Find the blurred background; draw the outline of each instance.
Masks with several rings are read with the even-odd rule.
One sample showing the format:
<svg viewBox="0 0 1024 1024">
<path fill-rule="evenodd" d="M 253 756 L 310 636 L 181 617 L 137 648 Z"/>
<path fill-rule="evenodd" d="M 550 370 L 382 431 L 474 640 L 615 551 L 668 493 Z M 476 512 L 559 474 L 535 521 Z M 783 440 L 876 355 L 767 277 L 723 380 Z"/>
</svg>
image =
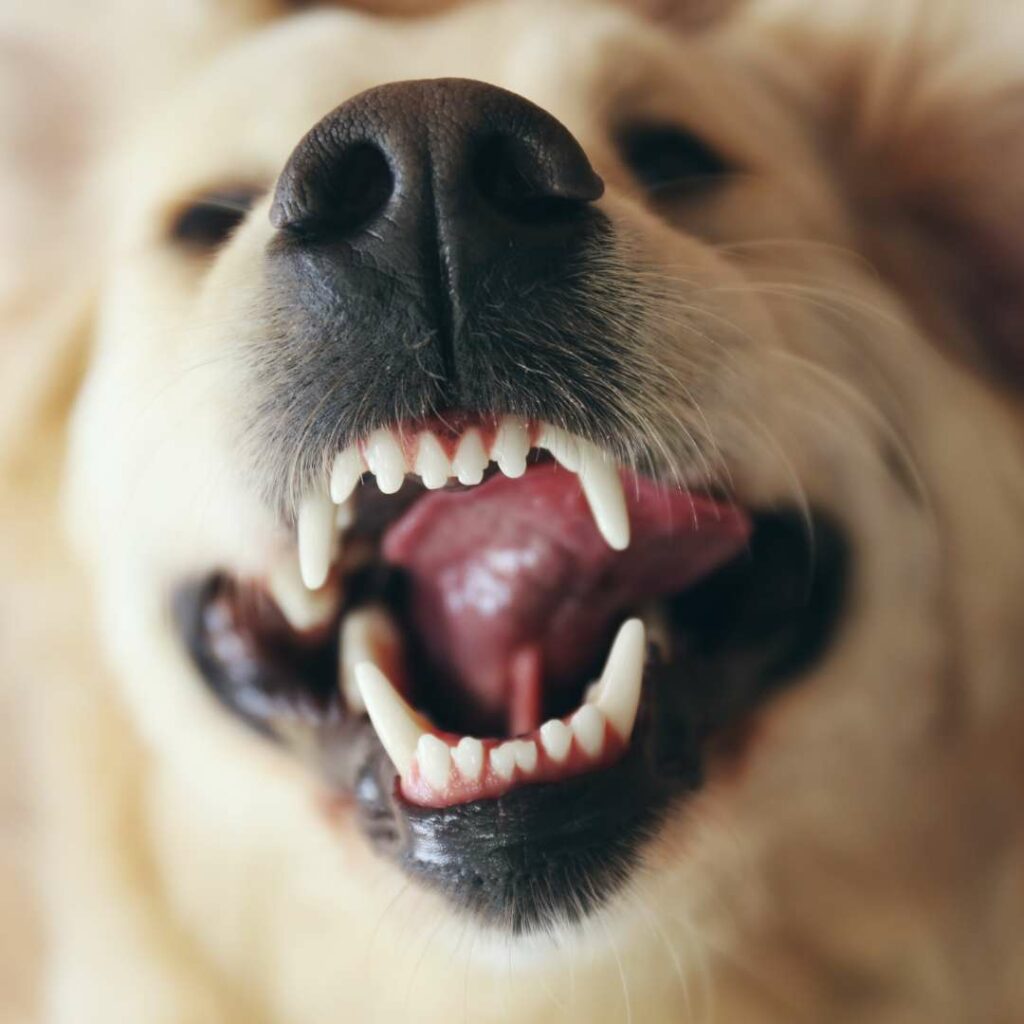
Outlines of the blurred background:
<svg viewBox="0 0 1024 1024">
<path fill-rule="evenodd" d="M 32 592 L 52 594 L 62 568 L 51 543 L 56 524 L 51 517 L 58 459 L 39 458 L 60 444 L 47 415 L 58 403 L 51 366 L 67 362 L 67 372 L 56 376 L 58 390 L 69 388 L 77 366 L 68 341 L 89 293 L 88 241 L 105 231 L 97 209 L 78 201 L 100 174 L 107 154 L 186 69 L 214 51 L 239 26 L 275 16 L 287 5 L 257 0 L 0 0 L 0 387 L 0 669 L 0 1024 L 23 1024 L 38 1020 L 35 989 L 42 939 L 33 871 L 39 852 L 32 848 L 33 816 L 27 781 L 31 773 L 27 739 L 31 732 L 34 679 L 43 679 L 50 638 L 23 613 Z M 455 0 L 362 0 L 349 4 L 400 13 L 447 5 Z M 987 9 L 995 19 L 1024 0 L 959 0 L 966 6 Z M 29 456 L 18 442 L 27 430 L 40 432 Z M 676 0 L 623 0 L 658 7 Z"/>
</svg>

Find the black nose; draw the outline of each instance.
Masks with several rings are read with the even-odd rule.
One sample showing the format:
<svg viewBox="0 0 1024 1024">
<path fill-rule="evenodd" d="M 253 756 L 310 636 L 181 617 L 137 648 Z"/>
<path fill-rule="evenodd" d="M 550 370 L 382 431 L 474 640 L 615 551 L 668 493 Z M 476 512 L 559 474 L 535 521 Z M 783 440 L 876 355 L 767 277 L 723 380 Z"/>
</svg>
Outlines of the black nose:
<svg viewBox="0 0 1024 1024">
<path fill-rule="evenodd" d="M 275 227 L 309 240 L 340 240 L 377 254 L 398 267 L 413 257 L 409 243 L 440 249 L 455 275 L 467 269 L 458 265 L 466 255 L 485 259 L 510 245 L 530 244 L 538 227 L 570 231 L 585 206 L 600 197 L 604 186 L 571 133 L 543 109 L 510 92 L 470 80 L 440 79 L 393 83 L 361 93 L 321 120 L 296 147 L 278 182 L 271 218 Z"/>
<path fill-rule="evenodd" d="M 441 79 L 389 84 L 355 96 L 317 123 L 293 151 L 277 183 L 270 219 L 277 230 L 267 250 L 268 305 L 274 312 L 276 346 L 259 363 L 282 389 L 260 407 L 282 417 L 274 431 L 306 445 L 334 445 L 379 425 L 456 410 L 574 421 L 579 429 L 597 429 L 614 414 L 609 404 L 619 400 L 613 372 L 624 363 L 614 327 L 630 320 L 629 302 L 616 289 L 614 236 L 608 219 L 595 205 L 604 187 L 572 133 L 547 112 L 515 94 L 476 81 Z"/>
</svg>

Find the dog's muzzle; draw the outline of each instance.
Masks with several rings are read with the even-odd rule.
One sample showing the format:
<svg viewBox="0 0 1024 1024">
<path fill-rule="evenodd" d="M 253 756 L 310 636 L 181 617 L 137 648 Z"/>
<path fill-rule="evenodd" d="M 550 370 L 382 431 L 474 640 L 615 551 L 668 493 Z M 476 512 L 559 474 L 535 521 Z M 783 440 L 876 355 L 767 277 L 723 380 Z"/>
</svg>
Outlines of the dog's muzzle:
<svg viewBox="0 0 1024 1024">
<path fill-rule="evenodd" d="M 240 579 L 219 570 L 179 588 L 176 607 L 183 638 L 212 691 L 248 723 L 313 762 L 334 793 L 353 798 L 366 835 L 408 871 L 491 923 L 522 931 L 580 917 L 621 886 L 668 806 L 700 785 L 714 748 L 739 750 L 751 712 L 821 648 L 838 611 L 845 548 L 828 525 L 776 510 L 746 510 L 706 485 L 689 487 L 628 465 L 615 452 L 644 450 L 641 430 L 629 416 L 645 397 L 627 327 L 643 323 L 642 301 L 615 255 L 616 233 L 597 205 L 604 189 L 577 141 L 557 120 L 518 96 L 474 81 L 437 80 L 388 85 L 362 93 L 322 119 L 296 147 L 278 181 L 270 218 L 276 230 L 263 259 L 266 330 L 241 353 L 251 398 L 245 433 L 255 484 L 295 542 L 264 579 Z"/>
</svg>

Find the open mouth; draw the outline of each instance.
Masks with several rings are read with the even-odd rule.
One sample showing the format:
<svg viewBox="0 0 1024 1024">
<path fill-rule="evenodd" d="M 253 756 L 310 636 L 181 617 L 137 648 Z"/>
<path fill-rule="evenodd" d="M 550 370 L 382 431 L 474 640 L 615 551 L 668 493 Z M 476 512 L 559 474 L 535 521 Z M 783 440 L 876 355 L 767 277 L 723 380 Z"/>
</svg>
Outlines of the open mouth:
<svg viewBox="0 0 1024 1024">
<path fill-rule="evenodd" d="M 755 513 L 707 494 L 666 485 L 615 465 L 595 444 L 548 424 L 466 417 L 375 432 L 335 457 L 329 486 L 305 496 L 297 518 L 297 549 L 263 580 L 238 580 L 219 574 L 181 589 L 176 607 L 189 650 L 214 692 L 248 722 L 314 761 L 336 791 L 354 796 L 367 835 L 411 871 L 484 917 L 520 930 L 584 912 L 617 888 L 671 800 L 699 786 L 711 761 L 740 751 L 755 708 L 824 646 L 838 613 L 846 559 L 840 538 L 828 524 L 783 512 Z"/>
</svg>

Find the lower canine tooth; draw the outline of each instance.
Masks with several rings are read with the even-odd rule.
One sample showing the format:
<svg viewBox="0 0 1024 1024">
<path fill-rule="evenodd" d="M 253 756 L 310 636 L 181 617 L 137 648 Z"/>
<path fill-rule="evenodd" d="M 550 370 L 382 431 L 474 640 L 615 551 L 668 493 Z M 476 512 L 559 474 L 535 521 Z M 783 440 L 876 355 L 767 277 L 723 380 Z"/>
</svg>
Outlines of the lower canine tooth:
<svg viewBox="0 0 1024 1024">
<path fill-rule="evenodd" d="M 569 752 L 573 734 L 571 729 L 560 720 L 554 719 L 543 724 L 540 730 L 541 741 L 549 757 L 557 763 L 564 761 Z"/>
<path fill-rule="evenodd" d="M 612 645 L 601 678 L 597 706 L 617 732 L 623 741 L 628 741 L 632 732 L 640 699 L 646 655 L 646 630 L 641 619 L 630 619 L 621 626 Z"/>
<path fill-rule="evenodd" d="M 492 749 L 490 755 L 491 767 L 495 774 L 506 781 L 511 779 L 515 771 L 516 761 L 513 743 L 508 742 Z"/>
<path fill-rule="evenodd" d="M 390 430 L 380 429 L 372 433 L 366 443 L 365 450 L 367 464 L 375 476 L 378 488 L 383 494 L 394 494 L 401 488 L 407 468 L 401 444 Z"/>
<path fill-rule="evenodd" d="M 372 606 L 357 609 L 345 615 L 342 622 L 339 639 L 341 685 L 347 708 L 356 713 L 366 712 L 356 675 L 356 666 L 366 661 L 392 668 L 399 662 L 402 641 L 392 617 L 383 608 Z"/>
<path fill-rule="evenodd" d="M 416 758 L 422 776 L 434 790 L 440 792 L 444 790 L 448 784 L 451 765 L 451 751 L 447 744 L 431 733 L 424 733 L 419 739 L 416 751 Z"/>
<path fill-rule="evenodd" d="M 333 555 L 335 532 L 335 507 L 326 493 L 312 492 L 304 497 L 300 506 L 297 519 L 297 540 L 300 571 L 303 582 L 311 590 L 319 589 L 327 579 Z"/>
<path fill-rule="evenodd" d="M 480 740 L 469 736 L 464 736 L 452 751 L 451 756 L 459 772 L 466 781 L 474 782 L 479 779 L 483 769 L 484 759 L 484 747 Z"/>
<path fill-rule="evenodd" d="M 573 716 L 571 720 L 572 731 L 582 750 L 591 757 L 596 757 L 603 747 L 605 731 L 605 719 L 596 706 L 587 704 L 580 708 Z"/>
<path fill-rule="evenodd" d="M 377 735 L 400 775 L 407 776 L 420 739 L 426 733 L 415 713 L 405 702 L 388 679 L 374 663 L 367 661 L 356 665 L 354 671 L 363 702 Z"/>
</svg>

